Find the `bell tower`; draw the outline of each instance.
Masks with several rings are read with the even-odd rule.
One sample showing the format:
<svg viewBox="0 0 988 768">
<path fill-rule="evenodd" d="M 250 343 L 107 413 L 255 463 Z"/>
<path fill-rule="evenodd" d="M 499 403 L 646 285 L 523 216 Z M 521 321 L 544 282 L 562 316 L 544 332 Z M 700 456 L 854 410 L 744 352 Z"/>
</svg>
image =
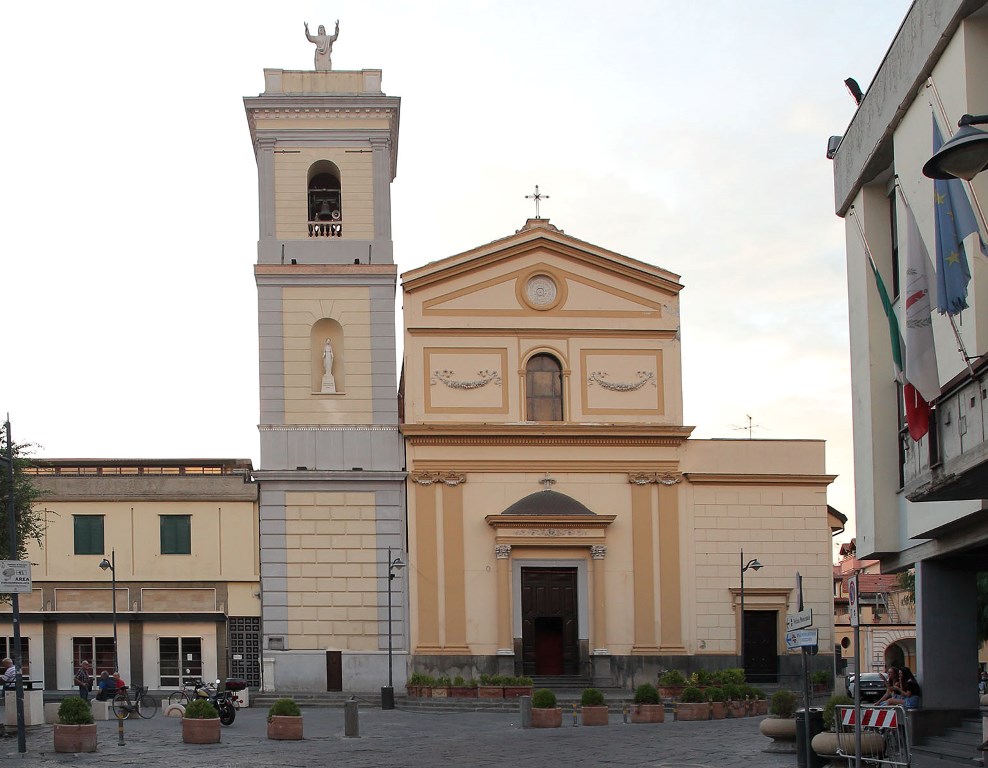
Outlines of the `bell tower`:
<svg viewBox="0 0 988 768">
<path fill-rule="evenodd" d="M 387 550 L 404 551 L 404 460 L 398 421 L 395 328 L 396 269 L 391 236 L 390 183 L 395 179 L 400 99 L 381 92 L 382 71 L 296 71 L 265 69 L 263 94 L 244 99 L 258 171 L 259 231 L 255 277 L 258 291 L 260 375 L 260 467 L 255 474 L 260 486 L 260 515 L 264 677 L 267 690 L 371 690 L 388 676 L 380 651 L 388 647 L 386 611 L 378 604 L 387 592 Z M 405 652 L 404 608 L 397 608 L 393 644 L 400 654 Z M 394 605 L 405 605 L 399 593 Z"/>
</svg>

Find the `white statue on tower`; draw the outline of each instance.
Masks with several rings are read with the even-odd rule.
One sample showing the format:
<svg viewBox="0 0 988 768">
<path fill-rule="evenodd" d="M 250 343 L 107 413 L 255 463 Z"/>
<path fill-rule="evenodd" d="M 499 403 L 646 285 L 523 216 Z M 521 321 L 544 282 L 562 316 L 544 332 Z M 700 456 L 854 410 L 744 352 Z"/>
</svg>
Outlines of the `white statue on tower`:
<svg viewBox="0 0 988 768">
<path fill-rule="evenodd" d="M 318 25 L 318 33 L 315 37 L 310 35 L 307 22 L 304 22 L 306 38 L 310 42 L 316 45 L 314 57 L 314 69 L 317 71 L 331 71 L 332 67 L 331 58 L 333 43 L 337 40 L 339 32 L 339 20 L 336 21 L 335 33 L 331 36 L 326 34 L 326 30 L 324 25 Z"/>
<path fill-rule="evenodd" d="M 334 359 L 334 351 L 331 343 L 331 339 L 327 338 L 324 345 L 323 355 L 324 375 L 322 379 L 321 393 L 336 393 L 335 379 L 332 372 Z"/>
</svg>

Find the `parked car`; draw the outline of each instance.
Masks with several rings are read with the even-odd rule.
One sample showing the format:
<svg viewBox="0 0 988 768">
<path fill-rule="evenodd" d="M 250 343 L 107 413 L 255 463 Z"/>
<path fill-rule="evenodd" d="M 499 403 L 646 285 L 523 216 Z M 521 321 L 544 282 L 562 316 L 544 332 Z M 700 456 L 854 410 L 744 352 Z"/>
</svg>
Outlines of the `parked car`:
<svg viewBox="0 0 988 768">
<path fill-rule="evenodd" d="M 881 698 L 885 693 L 887 689 L 886 677 L 884 673 L 876 672 L 866 672 L 861 674 L 861 701 L 866 702 L 874 702 Z M 849 696 L 853 698 L 857 676 L 852 673 L 847 675 L 846 682 L 846 689 Z"/>
</svg>

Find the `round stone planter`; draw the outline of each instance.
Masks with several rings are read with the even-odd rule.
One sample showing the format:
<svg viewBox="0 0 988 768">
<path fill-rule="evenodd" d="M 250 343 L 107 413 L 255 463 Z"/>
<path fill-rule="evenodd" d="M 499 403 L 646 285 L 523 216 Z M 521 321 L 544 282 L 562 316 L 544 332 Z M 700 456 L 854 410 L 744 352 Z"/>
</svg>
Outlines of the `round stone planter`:
<svg viewBox="0 0 988 768">
<path fill-rule="evenodd" d="M 825 731 L 814 736 L 811 742 L 811 747 L 818 756 L 829 759 L 830 765 L 836 768 L 843 768 L 846 764 L 846 758 L 838 755 L 838 744 L 845 755 L 855 756 L 855 738 L 853 733 L 843 733 L 839 735 L 832 731 Z M 884 741 L 881 735 L 873 732 L 863 732 L 862 737 L 862 757 L 880 757 L 884 751 Z"/>
<path fill-rule="evenodd" d="M 533 728 L 557 728 L 562 726 L 562 707 L 554 708 L 531 708 L 531 724 Z"/>
<path fill-rule="evenodd" d="M 605 705 L 603 706 L 582 706 L 581 711 L 581 723 L 585 726 L 604 726 L 609 724 L 609 707 Z"/>
<path fill-rule="evenodd" d="M 634 704 L 631 709 L 631 723 L 660 723 L 664 722 L 665 707 L 661 704 Z"/>
<path fill-rule="evenodd" d="M 72 725 L 54 724 L 54 748 L 57 753 L 78 753 L 95 752 L 97 748 L 97 727 L 95 723 L 83 725 Z"/>
<path fill-rule="evenodd" d="M 676 721 L 704 721 L 710 719 L 710 706 L 708 702 L 690 703 L 678 702 L 675 707 Z"/>
<path fill-rule="evenodd" d="M 303 739 L 303 716 L 272 716 L 268 718 L 267 731 L 267 738 L 277 740 L 299 740 Z"/>
<path fill-rule="evenodd" d="M 762 751 L 772 753 L 787 753 L 796 754 L 796 718 L 780 718 L 772 716 L 766 718 L 759 723 L 759 730 L 763 735 L 772 739 L 772 743 Z"/>
<path fill-rule="evenodd" d="M 219 743 L 221 727 L 219 717 L 210 719 L 182 718 L 182 734 L 183 742 L 189 744 L 204 744 Z"/>
</svg>

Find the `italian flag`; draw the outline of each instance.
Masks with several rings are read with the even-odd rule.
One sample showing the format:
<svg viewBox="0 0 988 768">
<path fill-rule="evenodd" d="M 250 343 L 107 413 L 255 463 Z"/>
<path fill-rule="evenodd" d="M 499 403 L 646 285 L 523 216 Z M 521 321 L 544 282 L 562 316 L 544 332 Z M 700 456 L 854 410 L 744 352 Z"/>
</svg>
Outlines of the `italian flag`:
<svg viewBox="0 0 988 768">
<path fill-rule="evenodd" d="M 903 354 L 903 345 L 897 318 L 886 288 L 872 256 L 869 251 L 868 261 L 874 275 L 880 297 L 888 322 L 891 340 L 891 347 L 896 379 L 903 384 L 903 391 L 907 423 L 910 436 L 916 442 L 929 432 L 930 407 L 928 403 L 912 384 L 907 381 L 904 373 Z"/>
</svg>

